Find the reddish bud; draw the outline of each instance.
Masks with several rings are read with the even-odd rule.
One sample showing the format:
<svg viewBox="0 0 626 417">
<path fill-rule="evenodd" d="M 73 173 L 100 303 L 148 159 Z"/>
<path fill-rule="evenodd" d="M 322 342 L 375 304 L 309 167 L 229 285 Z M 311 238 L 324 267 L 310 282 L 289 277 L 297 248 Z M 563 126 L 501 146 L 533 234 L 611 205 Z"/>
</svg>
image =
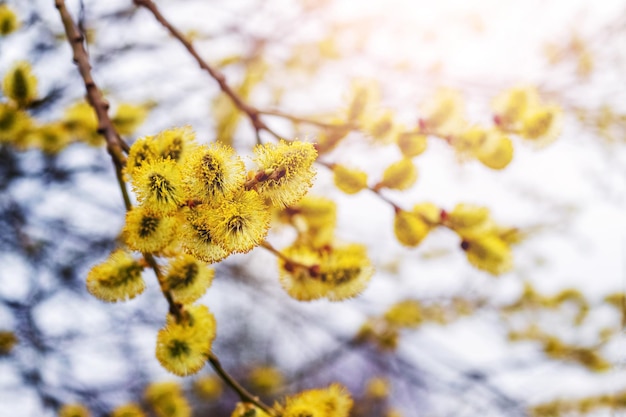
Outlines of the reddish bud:
<svg viewBox="0 0 626 417">
<path fill-rule="evenodd" d="M 254 178 L 257 182 L 261 182 L 267 180 L 269 176 L 265 171 L 258 171 L 255 176 Z"/>
<path fill-rule="evenodd" d="M 319 276 L 320 274 L 320 269 L 321 271 L 320 265 L 314 265 L 309 268 L 309 272 L 311 276 L 312 277 L 314 278 Z"/>
</svg>

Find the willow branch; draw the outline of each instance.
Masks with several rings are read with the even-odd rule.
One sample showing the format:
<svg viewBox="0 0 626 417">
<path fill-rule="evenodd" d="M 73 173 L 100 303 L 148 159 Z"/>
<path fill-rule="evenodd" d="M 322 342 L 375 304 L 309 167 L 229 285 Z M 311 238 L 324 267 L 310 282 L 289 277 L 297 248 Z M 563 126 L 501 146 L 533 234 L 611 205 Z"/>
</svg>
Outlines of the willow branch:
<svg viewBox="0 0 626 417">
<path fill-rule="evenodd" d="M 150 11 L 157 21 L 175 38 L 183 45 L 196 61 L 200 68 L 208 73 L 218 84 L 222 92 L 227 95 L 236 107 L 247 115 L 251 122 L 257 134 L 257 142 L 260 138 L 258 136 L 259 131 L 264 130 L 277 138 L 281 137 L 266 125 L 260 118 L 260 112 L 254 107 L 245 102 L 230 86 L 227 82 L 224 74 L 210 65 L 202 58 L 193 45 L 193 43 L 186 38 L 184 34 L 171 24 L 161 13 L 155 3 L 151 0 L 133 0 L 135 5 L 142 7 Z"/>
<path fill-rule="evenodd" d="M 259 400 L 259 398 L 253 395 L 242 386 L 223 368 L 217 356 L 211 353 L 209 357 L 209 361 L 211 365 L 221 378 L 235 391 L 236 391 L 242 401 L 250 403 L 263 410 L 263 411 L 271 416 L 275 416 L 276 414 L 273 409 Z"/>
<path fill-rule="evenodd" d="M 166 287 L 165 283 L 161 269 L 156 260 L 154 256 L 150 253 L 142 253 L 143 256 L 147 264 L 152 268 L 155 273 L 158 282 L 160 286 L 161 291 L 167 302 L 169 307 L 169 313 L 175 317 L 178 322 L 182 317 L 182 304 L 176 303 L 170 291 Z"/>
<path fill-rule="evenodd" d="M 120 137 L 115 128 L 108 114 L 109 104 L 104 98 L 101 91 L 97 86 L 91 74 L 91 65 L 86 51 L 84 45 L 84 37 L 76 25 L 63 0 L 55 0 L 55 6 L 58 10 L 62 21 L 67 38 L 73 52 L 73 59 L 78 68 L 86 90 L 87 97 L 87 101 L 95 111 L 98 122 L 98 133 L 104 136 L 107 146 L 107 150 L 113 161 L 123 197 L 126 209 L 129 210 L 131 206 L 124 181 L 119 181 L 122 177 L 122 170 L 125 165 L 126 161 L 123 151 L 127 147 L 124 141 Z"/>
<path fill-rule="evenodd" d="M 296 116 L 276 110 L 258 110 L 259 113 L 264 115 L 280 117 L 288 120 L 292 122 L 297 123 L 307 124 L 318 127 L 328 129 L 337 129 L 348 128 L 352 130 L 356 130 L 358 126 L 349 123 L 343 124 L 336 124 L 324 122 L 309 118 Z"/>
<path fill-rule="evenodd" d="M 379 188 L 369 186 L 365 188 L 375 194 L 378 198 L 391 206 L 394 210 L 397 213 L 404 210 L 400 206 L 385 196 L 381 193 Z M 335 164 L 323 161 L 318 159 L 314 162 L 325 167 L 332 171 L 335 165 Z"/>
</svg>

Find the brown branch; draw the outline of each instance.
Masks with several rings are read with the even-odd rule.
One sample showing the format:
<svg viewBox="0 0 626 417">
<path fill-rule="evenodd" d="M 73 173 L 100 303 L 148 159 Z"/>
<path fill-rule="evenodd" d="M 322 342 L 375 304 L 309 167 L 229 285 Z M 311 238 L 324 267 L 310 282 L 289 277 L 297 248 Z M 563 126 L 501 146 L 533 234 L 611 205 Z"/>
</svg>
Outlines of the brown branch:
<svg viewBox="0 0 626 417">
<path fill-rule="evenodd" d="M 94 110 L 96 114 L 98 122 L 98 132 L 104 136 L 107 145 L 107 149 L 112 158 L 117 170 L 121 171 L 127 161 L 122 151 L 126 146 L 114 127 L 112 122 L 108 114 L 109 104 L 104 98 L 101 91 L 97 86 L 91 74 L 91 65 L 86 51 L 84 45 L 85 40 L 84 37 L 77 27 L 63 0 L 55 0 L 55 6 L 58 10 L 64 27 L 67 38 L 73 52 L 73 59 L 78 68 L 86 89 L 87 97 L 88 102 Z"/>
<path fill-rule="evenodd" d="M 303 117 L 296 116 L 292 115 L 276 110 L 258 110 L 258 113 L 270 116 L 274 116 L 282 118 L 287 119 L 295 123 L 307 124 L 327 129 L 338 129 L 349 128 L 352 130 L 356 130 L 358 126 L 349 123 L 343 124 L 336 124 L 318 121 L 314 119 Z"/>
<path fill-rule="evenodd" d="M 253 404 L 257 407 L 261 409 L 270 416 L 276 416 L 275 411 L 270 407 L 259 400 L 259 398 L 250 393 L 233 378 L 222 366 L 217 356 L 212 353 L 209 356 L 209 361 L 211 365 L 221 378 L 235 391 L 236 391 L 242 401 Z"/>
<path fill-rule="evenodd" d="M 367 189 L 376 195 L 380 199 L 392 207 L 396 213 L 404 210 L 400 206 L 382 194 L 380 192 L 380 188 L 368 186 Z M 336 164 L 323 161 L 318 159 L 316 163 L 325 167 L 332 171 L 335 165 Z"/>
<path fill-rule="evenodd" d="M 178 323 L 181 321 L 182 315 L 182 305 L 175 302 L 171 292 L 166 286 L 161 269 L 156 260 L 154 256 L 150 253 L 143 253 L 143 256 L 146 262 L 154 271 L 158 282 L 160 286 L 161 291 L 167 302 L 169 307 L 169 313 L 173 315 Z"/>
<path fill-rule="evenodd" d="M 257 134 L 257 141 L 260 141 L 259 131 L 264 130 L 276 137 L 279 140 L 280 136 L 266 125 L 260 118 L 261 113 L 254 107 L 245 102 L 228 84 L 224 75 L 218 70 L 207 63 L 199 54 L 191 42 L 175 27 L 162 15 L 155 3 L 151 0 L 133 0 L 138 7 L 142 7 L 150 11 L 158 22 L 175 38 L 183 45 L 196 61 L 200 68 L 207 72 L 219 85 L 222 92 L 228 96 L 236 107 L 247 115 L 251 122 Z"/>
</svg>

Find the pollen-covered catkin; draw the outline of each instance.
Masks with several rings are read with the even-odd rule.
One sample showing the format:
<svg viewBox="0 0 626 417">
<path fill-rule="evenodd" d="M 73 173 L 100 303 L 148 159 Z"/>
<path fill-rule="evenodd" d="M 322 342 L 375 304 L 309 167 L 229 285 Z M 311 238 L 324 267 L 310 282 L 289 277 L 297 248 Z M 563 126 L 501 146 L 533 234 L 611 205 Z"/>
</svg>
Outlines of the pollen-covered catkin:
<svg viewBox="0 0 626 417">
<path fill-rule="evenodd" d="M 138 262 L 128 253 L 122 250 L 116 250 L 104 262 L 93 267 L 89 273 L 86 282 L 88 291 L 97 298 L 107 302 L 116 302 L 131 299 L 143 292 L 145 285 L 144 281 L 142 277 L 143 266 Z"/>
<path fill-rule="evenodd" d="M 179 376 L 184 376 L 196 373 L 204 366 L 211 351 L 212 343 L 216 335 L 216 320 L 205 305 L 201 305 L 185 307 L 184 316 L 179 322 L 173 316 L 168 315 L 166 326 L 160 330 L 157 336 L 156 357 L 165 369 Z"/>
<path fill-rule="evenodd" d="M 363 171 L 346 167 L 342 165 L 336 164 L 333 166 L 334 182 L 338 189 L 347 194 L 355 194 L 364 189 L 367 188 L 367 174 Z"/>
<path fill-rule="evenodd" d="M 258 167 L 257 183 L 255 188 L 262 197 L 268 199 L 272 205 L 281 208 L 294 204 L 302 198 L 312 185 L 315 174 L 313 163 L 317 157 L 317 152 L 311 143 L 298 141 L 290 142 L 282 141 L 277 144 L 270 143 L 256 146 L 254 150 L 255 156 L 254 161 Z"/>
<path fill-rule="evenodd" d="M 14 101 L 20 108 L 24 108 L 34 101 L 37 97 L 37 79 L 33 73 L 30 63 L 24 61 L 20 61 L 15 64 L 6 74 L 3 80 L 2 86 L 5 96 Z"/>
<path fill-rule="evenodd" d="M 190 255 L 182 254 L 170 260 L 165 276 L 165 282 L 167 287 L 176 301 L 183 304 L 188 304 L 194 302 L 203 295 L 210 286 L 215 275 L 215 271 L 202 262 Z"/>
</svg>

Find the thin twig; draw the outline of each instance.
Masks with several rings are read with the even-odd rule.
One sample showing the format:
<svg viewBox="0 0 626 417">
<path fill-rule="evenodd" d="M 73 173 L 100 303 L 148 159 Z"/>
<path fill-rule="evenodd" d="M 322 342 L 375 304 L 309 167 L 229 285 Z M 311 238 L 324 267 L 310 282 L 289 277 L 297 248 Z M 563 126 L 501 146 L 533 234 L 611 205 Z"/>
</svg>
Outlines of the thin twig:
<svg viewBox="0 0 626 417">
<path fill-rule="evenodd" d="M 87 100 L 94 110 L 96 114 L 98 122 L 98 132 L 104 136 L 107 144 L 107 149 L 113 160 L 116 168 L 121 171 L 124 166 L 126 161 L 123 152 L 122 140 L 115 129 L 111 120 L 108 114 L 109 104 L 104 98 L 101 91 L 97 86 L 91 74 L 91 67 L 84 43 L 85 39 L 77 27 L 63 0 L 55 0 L 55 6 L 59 11 L 66 35 L 73 52 L 73 59 L 78 68 L 84 83 L 87 95 Z"/>
<path fill-rule="evenodd" d="M 212 353 L 209 356 L 209 361 L 211 365 L 218 374 L 232 389 L 236 391 L 242 401 L 253 404 L 271 416 L 277 416 L 273 409 L 259 400 L 259 398 L 253 395 L 237 382 L 222 366 L 217 356 Z"/>
<path fill-rule="evenodd" d="M 397 213 L 404 210 L 400 206 L 382 194 L 379 189 L 375 187 L 367 186 L 366 190 L 367 189 L 376 195 L 380 199 L 391 206 L 394 210 Z M 325 167 L 332 171 L 335 165 L 336 164 L 323 161 L 319 159 L 315 161 L 316 163 Z"/>
<path fill-rule="evenodd" d="M 192 42 L 188 39 L 162 15 L 155 3 L 151 0 L 133 0 L 138 7 L 142 7 L 150 11 L 158 22 L 175 38 L 183 45 L 196 61 L 200 68 L 207 72 L 219 85 L 222 92 L 228 96 L 236 107 L 247 115 L 257 133 L 257 141 L 260 141 L 259 131 L 264 130 L 276 137 L 281 138 L 278 134 L 269 128 L 260 118 L 260 112 L 254 107 L 245 102 L 230 86 L 226 81 L 225 76 L 218 70 L 207 63 L 199 54 L 194 47 Z"/>
<path fill-rule="evenodd" d="M 168 304 L 169 308 L 169 313 L 175 317 L 177 322 L 181 321 L 182 315 L 182 305 L 176 303 L 170 291 L 166 288 L 165 283 L 161 269 L 153 255 L 149 253 L 143 253 L 144 258 L 148 264 L 154 271 L 161 290 Z"/>
<path fill-rule="evenodd" d="M 321 128 L 332 129 L 338 129 L 349 128 L 355 130 L 357 126 L 350 124 L 336 124 L 324 122 L 309 118 L 296 116 L 276 110 L 258 110 L 259 113 L 270 116 L 274 116 L 282 118 L 287 119 L 295 123 L 299 123 L 313 125 Z"/>
</svg>

